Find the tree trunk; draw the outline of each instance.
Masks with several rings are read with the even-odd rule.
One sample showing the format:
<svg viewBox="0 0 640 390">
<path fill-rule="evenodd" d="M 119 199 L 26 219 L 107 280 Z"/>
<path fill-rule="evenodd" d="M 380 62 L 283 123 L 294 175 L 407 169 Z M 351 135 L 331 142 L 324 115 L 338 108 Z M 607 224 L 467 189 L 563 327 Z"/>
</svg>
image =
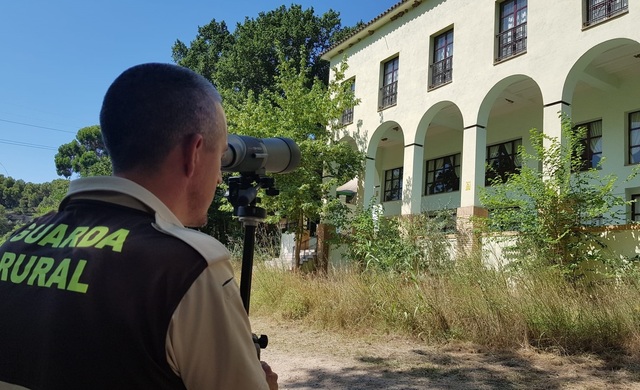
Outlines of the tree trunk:
<svg viewBox="0 0 640 390">
<path fill-rule="evenodd" d="M 326 275 L 328 273 L 329 253 L 329 240 L 331 236 L 334 231 L 334 227 L 330 225 L 324 224 L 319 224 L 317 230 L 317 251 L 318 271 L 321 273 Z"/>
<path fill-rule="evenodd" d="M 304 233 L 303 216 L 299 216 L 295 231 L 295 241 L 294 258 L 294 262 L 293 269 L 296 273 L 299 269 L 300 263 L 300 252 L 302 248 L 302 240 Z"/>
</svg>

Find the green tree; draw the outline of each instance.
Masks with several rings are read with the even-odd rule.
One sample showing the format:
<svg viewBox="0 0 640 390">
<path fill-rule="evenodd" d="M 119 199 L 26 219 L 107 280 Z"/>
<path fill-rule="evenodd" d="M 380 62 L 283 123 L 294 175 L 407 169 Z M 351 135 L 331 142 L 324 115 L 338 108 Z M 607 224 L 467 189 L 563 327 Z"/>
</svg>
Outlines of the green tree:
<svg viewBox="0 0 640 390">
<path fill-rule="evenodd" d="M 26 183 L 22 180 L 17 180 L 11 177 L 6 177 L 0 174 L 0 204 L 9 210 L 18 208 L 20 204 L 21 195 Z"/>
<path fill-rule="evenodd" d="M 302 64 L 310 68 L 312 76 L 328 82 L 329 68 L 328 62 L 321 60 L 320 55 L 334 43 L 352 31 L 354 28 L 342 28 L 339 13 L 331 10 L 320 16 L 315 15 L 313 8 L 303 10 L 300 5 L 292 5 L 288 8 L 283 6 L 268 12 L 261 12 L 255 19 L 246 17 L 243 23 L 238 23 L 233 34 L 228 33 L 226 23 L 213 20 L 206 26 L 199 28 L 197 36 L 188 46 L 178 39 L 173 47 L 173 59 L 177 64 L 191 68 L 206 77 L 216 85 L 227 99 L 235 99 L 246 96 L 249 91 L 259 94 L 264 90 L 271 90 L 276 83 L 280 61 L 284 59 L 298 66 Z"/>
<path fill-rule="evenodd" d="M 63 179 L 57 179 L 47 183 L 42 184 L 47 187 L 44 192 L 45 194 L 36 208 L 36 215 L 42 215 L 52 211 L 56 211 L 60 203 L 68 191 L 69 185 L 69 180 Z"/>
<path fill-rule="evenodd" d="M 481 190 L 481 203 L 490 210 L 490 217 L 484 221 L 489 230 L 494 232 L 517 231 L 515 246 L 510 247 L 516 254 L 516 265 L 542 265 L 559 267 L 573 277 L 582 275 L 584 265 L 607 262 L 608 260 L 603 252 L 604 246 L 587 227 L 604 222 L 618 221 L 618 213 L 628 202 L 614 193 L 616 175 L 601 175 L 599 167 L 583 170 L 582 152 L 585 146 L 582 140 L 585 133 L 585 128 L 575 129 L 568 118 L 562 118 L 562 142 L 533 129 L 530 134 L 533 150 L 531 155 L 521 146 L 518 152 L 522 162 L 520 173 L 508 176 L 503 184 L 501 176 L 496 174 L 491 186 Z"/>
<path fill-rule="evenodd" d="M 34 213 L 38 205 L 44 197 L 47 190 L 47 185 L 43 183 L 44 184 L 35 184 L 29 182 L 24 185 L 19 202 L 18 209 L 22 212 L 28 214 Z"/>
<path fill-rule="evenodd" d="M 326 86 L 319 78 L 311 79 L 307 67 L 303 64 L 298 64 L 282 59 L 276 82 L 277 92 L 265 91 L 257 97 L 251 92 L 245 103 L 239 106 L 226 105 L 230 132 L 261 138 L 279 136 L 291 138 L 298 144 L 301 152 L 301 164 L 294 172 L 275 176 L 276 186 L 281 192 L 276 197 L 262 197 L 262 206 L 271 213 L 270 220 L 275 222 L 285 219 L 295 224 L 296 244 L 300 244 L 304 229 L 304 220 L 315 221 L 324 213 L 326 204 L 322 201 L 327 199 L 331 188 L 348 181 L 362 171 L 363 154 L 345 143 L 338 141 L 339 126 L 337 119 L 347 107 L 353 107 L 357 102 L 348 83 L 343 81 L 346 64 L 335 70 L 335 79 Z M 295 250 L 297 261 L 299 256 L 299 250 Z"/>
<path fill-rule="evenodd" d="M 342 27 L 338 13 L 330 11 L 321 16 L 315 15 L 313 8 L 304 10 L 297 4 L 288 8 L 283 6 L 272 11 L 260 13 L 256 18 L 246 18 L 243 23 L 238 23 L 234 31 L 230 33 L 224 21 L 219 22 L 214 19 L 206 26 L 198 28 L 198 34 L 189 46 L 177 39 L 172 48 L 173 60 L 178 64 L 194 70 L 209 79 L 219 90 L 224 97 L 225 107 L 229 110 L 228 115 L 233 123 L 233 108 L 239 112 L 250 94 L 252 96 L 250 104 L 255 105 L 259 95 L 264 91 L 277 91 L 278 67 L 282 60 L 289 61 L 297 71 L 304 71 L 307 75 L 305 82 L 308 88 L 313 82 L 314 76 L 328 83 L 329 63 L 320 59 L 320 53 L 342 39 L 356 28 L 362 26 L 361 22 L 355 27 Z M 215 199 L 209 211 L 209 224 L 203 230 L 223 241 L 237 236 L 239 224 L 231 219 L 231 212 L 219 207 L 219 198 Z M 252 130 L 244 131 L 241 126 L 231 126 L 231 132 L 259 136 Z M 262 133 L 264 137 L 276 135 L 272 129 Z M 317 122 L 316 127 L 322 126 Z M 344 144 L 337 148 L 344 148 Z"/>
<path fill-rule="evenodd" d="M 234 38 L 228 30 L 225 21 L 217 22 L 214 18 L 210 23 L 202 27 L 198 27 L 198 32 L 195 39 L 191 42 L 189 47 L 178 39 L 172 47 L 172 55 L 174 62 L 180 65 L 191 69 L 205 77 L 211 81 L 215 80 L 216 71 L 218 67 L 218 63 L 224 52 L 229 51 L 234 42 Z"/>
<path fill-rule="evenodd" d="M 112 170 L 108 154 L 103 142 L 99 125 L 89 126 L 79 130 L 74 140 L 59 147 L 58 152 L 55 157 L 55 164 L 58 175 L 68 178 L 75 174 L 82 177 L 111 174 Z"/>
<path fill-rule="evenodd" d="M 47 183 L 37 184 L 28 182 L 26 183 L 22 180 L 16 180 L 11 177 L 7 177 L 0 175 L 0 238 L 15 229 L 16 226 L 21 225 L 29 221 L 37 212 L 39 205 L 46 198 L 50 195 L 51 183 Z"/>
<path fill-rule="evenodd" d="M 4 237 L 3 236 L 12 230 L 12 225 L 9 219 L 5 208 L 1 204 L 0 207 L 0 237 Z M 0 238 L 0 244 L 2 243 L 2 239 Z"/>
</svg>

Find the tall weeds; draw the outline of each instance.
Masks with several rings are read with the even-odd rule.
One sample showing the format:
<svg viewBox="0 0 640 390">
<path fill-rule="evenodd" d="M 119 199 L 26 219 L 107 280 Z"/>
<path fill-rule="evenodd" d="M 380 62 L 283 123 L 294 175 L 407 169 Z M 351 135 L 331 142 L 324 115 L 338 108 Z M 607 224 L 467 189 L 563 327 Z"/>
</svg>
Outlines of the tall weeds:
<svg viewBox="0 0 640 390">
<path fill-rule="evenodd" d="M 323 277 L 312 276 L 259 266 L 254 273 L 252 313 L 274 315 L 283 318 L 303 321 L 313 326 L 350 332 L 385 332 L 405 334 L 433 343 L 441 343 L 453 340 L 470 342 L 493 348 L 507 348 L 530 346 L 567 352 L 621 352 L 636 353 L 640 344 L 640 290 L 635 283 L 577 286 L 568 282 L 562 275 L 551 270 L 530 271 L 519 276 L 478 266 L 470 261 L 459 263 L 447 273 L 413 275 L 376 271 L 340 270 Z"/>
</svg>

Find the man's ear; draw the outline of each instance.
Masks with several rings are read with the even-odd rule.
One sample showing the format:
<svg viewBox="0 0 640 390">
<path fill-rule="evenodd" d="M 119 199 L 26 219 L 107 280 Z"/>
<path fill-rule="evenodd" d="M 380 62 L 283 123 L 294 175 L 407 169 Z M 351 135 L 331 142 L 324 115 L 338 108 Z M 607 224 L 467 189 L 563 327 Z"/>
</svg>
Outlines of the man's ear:
<svg viewBox="0 0 640 390">
<path fill-rule="evenodd" d="M 183 145 L 183 159 L 184 173 L 187 177 L 191 177 L 194 173 L 198 162 L 201 157 L 201 153 L 204 147 L 204 137 L 200 134 L 193 134 L 185 138 Z"/>
</svg>

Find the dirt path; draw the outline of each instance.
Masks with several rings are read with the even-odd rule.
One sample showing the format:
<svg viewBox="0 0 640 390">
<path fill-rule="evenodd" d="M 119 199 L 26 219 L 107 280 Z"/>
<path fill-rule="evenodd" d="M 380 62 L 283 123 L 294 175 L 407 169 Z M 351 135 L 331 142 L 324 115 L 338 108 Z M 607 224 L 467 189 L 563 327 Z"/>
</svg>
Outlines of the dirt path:
<svg viewBox="0 0 640 390">
<path fill-rule="evenodd" d="M 461 344 L 435 348 L 403 338 L 374 336 L 350 337 L 333 332 L 327 332 L 306 328 L 296 323 L 280 321 L 265 317 L 251 316 L 255 333 L 266 333 L 269 337 L 269 345 L 262 353 L 262 359 L 268 362 L 279 375 L 280 389 L 333 389 L 337 390 L 378 389 L 570 389 L 640 389 L 640 362 L 634 362 L 624 357 L 619 357 L 609 362 L 594 356 L 564 356 L 527 350 L 505 353 L 491 353 L 475 347 Z"/>
</svg>

